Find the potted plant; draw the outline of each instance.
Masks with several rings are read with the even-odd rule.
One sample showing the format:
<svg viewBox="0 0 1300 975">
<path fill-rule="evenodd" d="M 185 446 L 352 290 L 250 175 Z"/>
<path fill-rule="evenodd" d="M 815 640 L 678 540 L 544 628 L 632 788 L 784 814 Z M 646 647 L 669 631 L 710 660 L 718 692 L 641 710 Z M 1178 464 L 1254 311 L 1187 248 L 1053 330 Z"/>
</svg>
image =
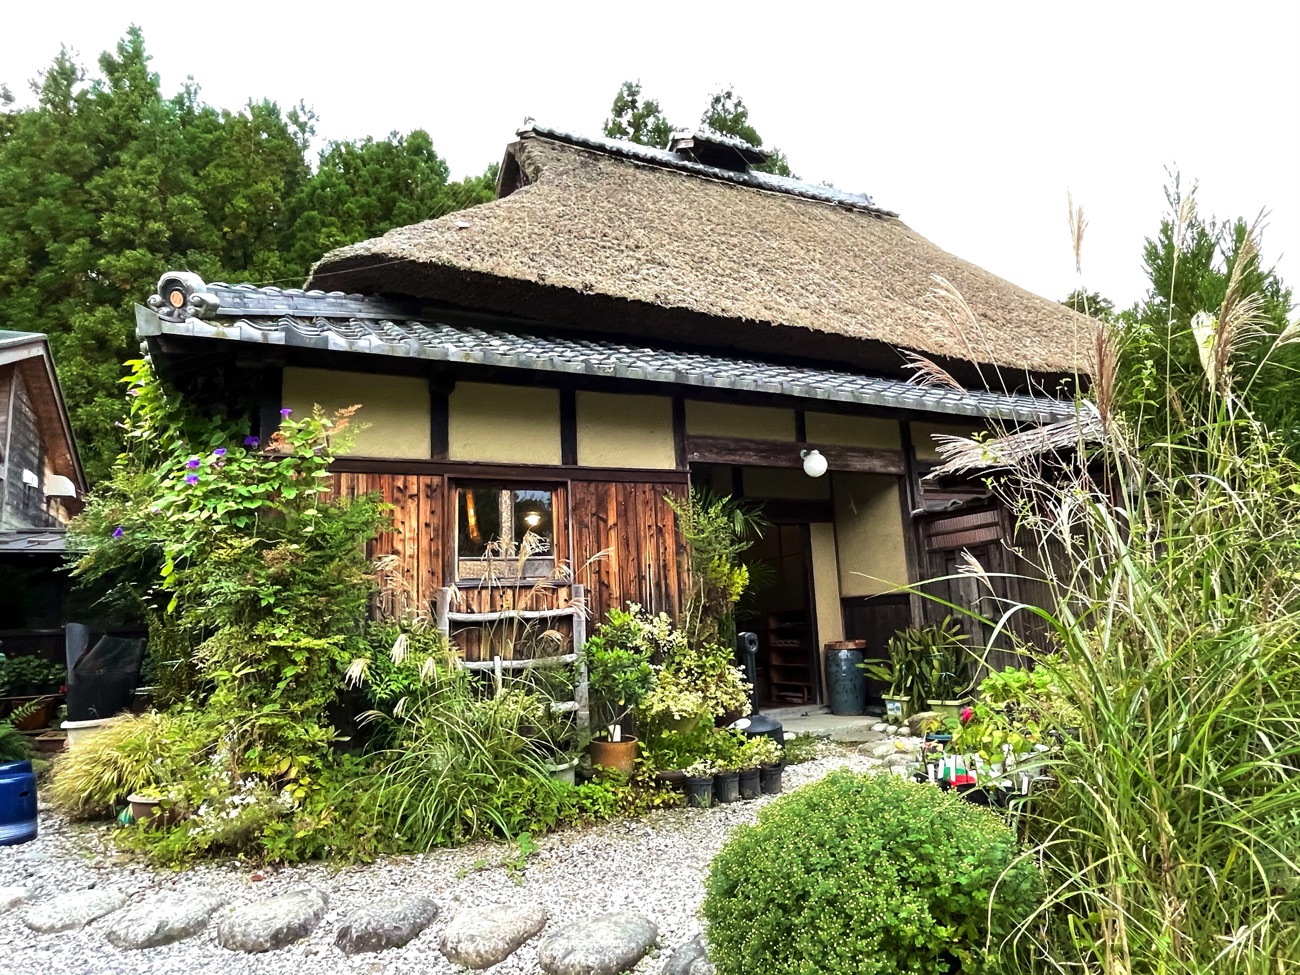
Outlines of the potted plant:
<svg viewBox="0 0 1300 975">
<path fill-rule="evenodd" d="M 36 730 L 46 727 L 56 707 L 66 679 L 66 669 L 63 665 L 32 656 L 6 658 L 0 655 L 0 716 L 6 715 L 25 704 L 33 703 L 37 706 L 30 709 L 24 708 L 24 716 L 13 724 L 20 730 Z"/>
<path fill-rule="evenodd" d="M 887 643 L 889 661 L 885 665 L 871 660 L 858 665 L 872 677 L 889 683 L 888 693 L 881 695 L 885 703 L 887 721 L 893 724 L 901 724 L 913 714 L 922 710 L 925 697 L 925 667 L 928 650 L 918 637 L 919 631 L 909 628 L 895 633 Z"/>
<path fill-rule="evenodd" d="M 688 805 L 693 808 L 707 809 L 712 805 L 715 774 L 717 770 L 713 762 L 707 759 L 703 759 L 684 769 Z"/>
<path fill-rule="evenodd" d="M 634 768 L 637 752 L 637 739 L 624 733 L 623 722 L 654 688 L 657 677 L 650 662 L 650 651 L 644 646 L 639 634 L 640 622 L 635 613 L 612 609 L 606 621 L 587 642 L 584 648 L 594 708 L 605 728 L 606 737 L 593 739 L 589 748 L 593 764 L 631 774 Z"/>
<path fill-rule="evenodd" d="M 739 776 L 743 760 L 741 755 L 742 741 L 738 734 L 728 731 L 718 731 L 713 747 L 713 759 L 717 770 L 714 777 L 714 796 L 720 804 L 734 802 L 739 799 Z"/>
<path fill-rule="evenodd" d="M 970 660 L 966 645 L 968 637 L 951 617 L 946 617 L 939 623 L 916 631 L 919 644 L 929 653 L 925 666 L 926 703 L 930 710 L 950 718 L 957 718 L 964 706 L 969 703 L 970 677 Z"/>
<path fill-rule="evenodd" d="M 739 789 L 741 798 L 745 800 L 756 799 L 761 793 L 761 766 L 772 762 L 771 754 L 777 747 L 773 740 L 764 736 L 756 736 L 746 740 L 738 749 L 737 762 L 740 766 Z"/>
<path fill-rule="evenodd" d="M 704 696 L 691 688 L 670 670 L 660 670 L 654 686 L 644 697 L 637 708 L 639 726 L 645 725 L 683 734 L 688 734 L 693 731 L 705 713 L 706 705 Z"/>
<path fill-rule="evenodd" d="M 757 794 L 746 797 L 746 783 L 742 774 L 741 789 L 742 795 L 746 798 L 756 798 L 758 793 L 775 795 L 780 793 L 783 764 L 783 750 L 775 740 L 765 735 L 760 735 L 749 739 L 742 747 L 746 764 L 752 763 L 758 770 Z"/>
</svg>

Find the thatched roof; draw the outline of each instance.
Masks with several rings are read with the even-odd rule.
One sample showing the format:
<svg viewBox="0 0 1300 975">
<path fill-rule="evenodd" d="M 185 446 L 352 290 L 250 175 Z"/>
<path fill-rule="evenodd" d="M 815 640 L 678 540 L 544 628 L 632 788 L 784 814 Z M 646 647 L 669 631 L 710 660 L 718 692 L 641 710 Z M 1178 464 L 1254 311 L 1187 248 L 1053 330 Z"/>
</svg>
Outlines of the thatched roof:
<svg viewBox="0 0 1300 975">
<path fill-rule="evenodd" d="M 900 348 L 935 358 L 964 380 L 973 378 L 972 363 L 1010 371 L 1051 377 L 1085 371 L 1095 323 L 1054 302 L 1037 296 L 941 250 L 866 197 L 754 173 L 717 170 L 658 150 L 530 128 L 507 151 L 499 200 L 333 251 L 314 268 L 310 287 L 376 294 L 401 294 L 463 307 L 599 332 L 890 369 L 901 367 Z M 936 274 L 950 282 L 973 309 L 978 325 L 946 315 L 933 296 Z"/>
</svg>

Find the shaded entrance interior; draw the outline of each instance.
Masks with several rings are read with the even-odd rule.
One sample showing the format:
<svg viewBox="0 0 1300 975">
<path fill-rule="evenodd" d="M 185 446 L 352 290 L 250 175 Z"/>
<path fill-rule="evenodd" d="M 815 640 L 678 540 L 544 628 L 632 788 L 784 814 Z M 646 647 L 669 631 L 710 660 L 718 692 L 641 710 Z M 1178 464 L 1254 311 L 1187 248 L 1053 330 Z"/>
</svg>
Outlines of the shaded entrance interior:
<svg viewBox="0 0 1300 975">
<path fill-rule="evenodd" d="M 812 703 L 818 698 L 817 637 L 812 598 L 812 584 L 807 526 L 799 524 L 772 524 L 746 554 L 746 561 L 751 564 L 752 588 L 738 609 L 737 622 L 739 628 L 755 632 L 759 639 L 758 670 L 758 694 L 761 705 L 784 706 Z"/>
</svg>

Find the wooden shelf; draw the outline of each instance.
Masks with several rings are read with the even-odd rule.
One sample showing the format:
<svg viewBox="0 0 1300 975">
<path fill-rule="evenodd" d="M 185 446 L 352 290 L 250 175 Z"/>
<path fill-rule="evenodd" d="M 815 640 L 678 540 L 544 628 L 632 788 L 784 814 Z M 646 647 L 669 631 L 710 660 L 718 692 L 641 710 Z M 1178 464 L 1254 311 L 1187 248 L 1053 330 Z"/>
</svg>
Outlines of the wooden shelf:
<svg viewBox="0 0 1300 975">
<path fill-rule="evenodd" d="M 810 703 L 814 697 L 815 679 L 815 650 L 810 616 L 808 612 L 800 610 L 772 613 L 767 617 L 768 669 L 769 696 L 773 701 L 796 704 Z"/>
</svg>

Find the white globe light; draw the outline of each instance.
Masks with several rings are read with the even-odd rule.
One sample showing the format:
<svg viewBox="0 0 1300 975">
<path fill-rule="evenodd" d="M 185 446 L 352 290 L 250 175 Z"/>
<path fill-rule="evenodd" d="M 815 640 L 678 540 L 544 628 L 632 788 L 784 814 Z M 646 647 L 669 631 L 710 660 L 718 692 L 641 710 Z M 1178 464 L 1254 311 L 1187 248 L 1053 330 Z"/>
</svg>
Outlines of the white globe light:
<svg viewBox="0 0 1300 975">
<path fill-rule="evenodd" d="M 824 475 L 828 468 L 828 461 L 818 450 L 813 449 L 800 452 L 803 459 L 803 470 L 809 476 L 815 478 Z"/>
</svg>

